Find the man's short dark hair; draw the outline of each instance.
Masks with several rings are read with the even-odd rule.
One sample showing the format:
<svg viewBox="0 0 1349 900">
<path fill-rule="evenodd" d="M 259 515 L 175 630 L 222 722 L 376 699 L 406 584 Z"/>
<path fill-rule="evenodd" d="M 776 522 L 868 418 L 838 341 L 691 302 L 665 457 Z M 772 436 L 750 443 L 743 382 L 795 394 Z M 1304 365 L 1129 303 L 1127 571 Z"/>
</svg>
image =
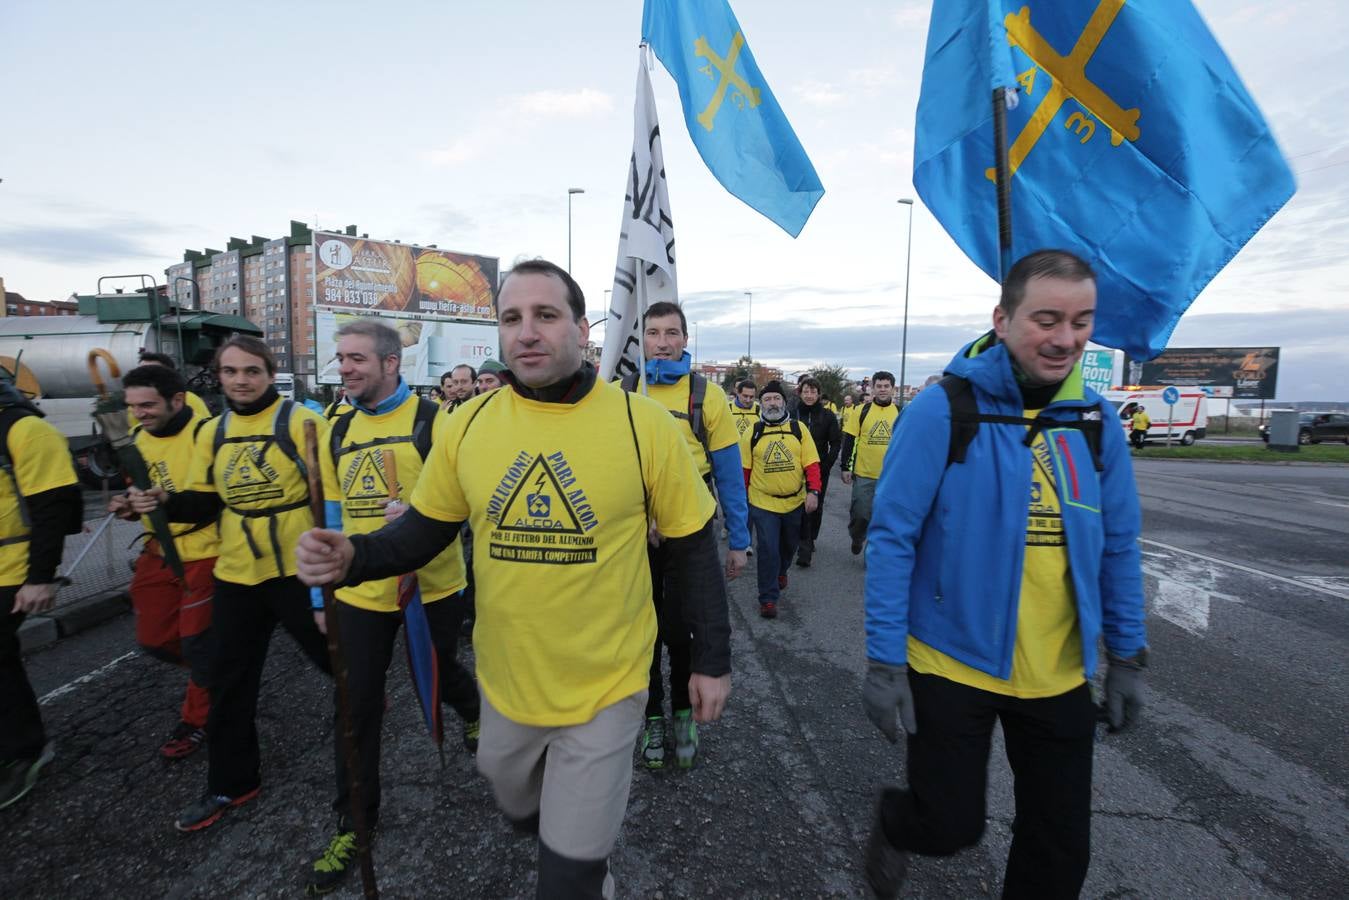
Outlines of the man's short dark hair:
<svg viewBox="0 0 1349 900">
<path fill-rule="evenodd" d="M 157 352 L 147 351 L 143 351 L 139 353 L 139 362 L 142 364 L 156 364 L 167 367 L 171 369 L 176 369 L 177 365 L 173 358 L 166 354 Z"/>
<path fill-rule="evenodd" d="M 1090 280 L 1095 282 L 1095 273 L 1086 261 L 1069 251 L 1054 249 L 1047 249 L 1033 252 L 1016 261 L 1011 268 L 1002 287 L 999 304 L 1008 315 L 1013 314 L 1023 299 L 1028 282 L 1035 278 L 1052 278 L 1075 282 Z"/>
<path fill-rule="evenodd" d="M 882 370 L 876 372 L 871 376 L 870 383 L 874 386 L 875 383 L 879 381 L 889 381 L 893 386 L 896 382 L 894 374 L 887 371 Z"/>
<path fill-rule="evenodd" d="M 142 387 L 155 389 L 166 402 L 170 401 L 174 395 L 186 392 L 187 386 L 184 378 L 176 369 L 154 363 L 141 365 L 128 371 L 122 379 L 123 388 Z"/>
<path fill-rule="evenodd" d="M 797 387 L 798 391 L 804 387 L 812 387 L 818 392 L 822 392 L 821 386 L 818 380 L 814 377 L 810 375 L 805 375 L 799 379 Z"/>
<path fill-rule="evenodd" d="M 469 373 L 469 381 L 475 381 L 477 377 L 477 373 L 473 366 L 465 363 L 463 364 L 459 364 L 453 367 L 448 374 L 453 375 L 453 373 L 463 369 L 467 369 Z"/>
<path fill-rule="evenodd" d="M 757 393 L 757 385 L 751 380 L 745 379 L 740 381 L 736 385 L 736 392 L 738 393 L 746 388 L 753 390 Z"/>
<path fill-rule="evenodd" d="M 218 348 L 213 367 L 218 370 L 223 353 L 231 347 L 239 349 L 248 354 L 261 358 L 264 362 L 266 370 L 269 376 L 275 375 L 276 369 L 275 358 L 267 345 L 262 339 L 250 335 L 238 334 L 233 334 Z"/>
<path fill-rule="evenodd" d="M 453 369 L 443 372 L 440 378 L 440 385 L 444 388 L 445 383 L 453 377 Z"/>
<path fill-rule="evenodd" d="M 518 261 L 502 281 L 502 286 L 512 275 L 537 274 L 558 278 L 566 287 L 567 301 L 576 322 L 584 318 L 586 305 L 583 292 L 579 285 L 565 269 L 547 260 L 539 259 Z M 494 297 L 493 306 L 497 307 L 497 298 Z"/>
<path fill-rule="evenodd" d="M 662 301 L 649 305 L 642 317 L 644 327 L 649 318 L 659 318 L 671 315 L 677 315 L 680 321 L 682 333 L 687 337 L 688 331 L 687 322 L 684 312 L 678 304 L 668 301 Z"/>
</svg>

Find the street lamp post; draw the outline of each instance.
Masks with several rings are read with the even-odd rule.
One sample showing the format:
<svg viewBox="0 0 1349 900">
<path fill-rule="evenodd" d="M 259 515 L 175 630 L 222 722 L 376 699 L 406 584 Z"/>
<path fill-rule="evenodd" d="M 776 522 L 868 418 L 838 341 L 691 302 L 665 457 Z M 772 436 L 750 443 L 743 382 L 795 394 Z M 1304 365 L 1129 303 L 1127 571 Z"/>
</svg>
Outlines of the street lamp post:
<svg viewBox="0 0 1349 900">
<path fill-rule="evenodd" d="M 572 199 L 573 195 L 585 193 L 584 189 L 578 188 L 568 188 L 568 241 L 567 270 L 570 275 L 572 262 Z"/>
<path fill-rule="evenodd" d="M 897 202 L 908 207 L 908 219 L 906 261 L 902 335 L 900 384 L 900 410 L 904 407 L 905 397 L 907 350 L 907 326 L 909 302 L 909 290 L 912 236 L 912 218 L 914 201 L 910 198 L 901 198 Z"/>
<path fill-rule="evenodd" d="M 746 290 L 744 293 L 748 300 L 747 348 L 747 359 L 752 367 L 752 292 Z"/>
</svg>

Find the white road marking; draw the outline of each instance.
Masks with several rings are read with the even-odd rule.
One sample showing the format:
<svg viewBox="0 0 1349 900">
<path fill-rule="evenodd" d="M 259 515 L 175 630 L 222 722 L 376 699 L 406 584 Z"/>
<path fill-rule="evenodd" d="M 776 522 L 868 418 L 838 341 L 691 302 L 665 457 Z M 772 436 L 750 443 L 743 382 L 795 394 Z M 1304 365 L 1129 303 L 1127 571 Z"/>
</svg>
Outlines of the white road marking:
<svg viewBox="0 0 1349 900">
<path fill-rule="evenodd" d="M 1345 503 L 1325 500 L 1323 499 L 1314 499 L 1313 502 L 1323 505 L 1349 509 L 1349 503 Z"/>
<path fill-rule="evenodd" d="M 1145 565 L 1144 569 L 1158 578 L 1157 592 L 1153 595 L 1153 613 L 1198 636 L 1202 636 L 1208 629 L 1210 610 L 1210 593 L 1191 585 L 1163 577 Z"/>
<path fill-rule="evenodd" d="M 133 650 L 90 672 L 74 680 L 51 691 L 38 700 L 39 705 L 45 705 L 49 702 L 75 690 L 75 689 L 96 679 L 107 673 L 123 662 L 140 655 L 140 650 Z"/>
<path fill-rule="evenodd" d="M 1310 590 L 1349 600 L 1349 591 L 1337 590 L 1326 586 L 1275 574 L 1230 561 L 1205 555 L 1178 547 L 1148 539 L 1140 539 L 1142 543 L 1200 559 L 1244 572 L 1284 583 L 1306 590 Z"/>
</svg>

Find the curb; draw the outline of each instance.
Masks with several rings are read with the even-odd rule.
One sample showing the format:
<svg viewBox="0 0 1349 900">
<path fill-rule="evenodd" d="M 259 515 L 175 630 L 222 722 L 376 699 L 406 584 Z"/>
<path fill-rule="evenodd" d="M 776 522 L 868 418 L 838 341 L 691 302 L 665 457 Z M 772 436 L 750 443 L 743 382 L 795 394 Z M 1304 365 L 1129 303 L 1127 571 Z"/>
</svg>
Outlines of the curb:
<svg viewBox="0 0 1349 900">
<path fill-rule="evenodd" d="M 46 613 L 27 617 L 18 630 L 22 653 L 27 653 L 53 644 L 65 637 L 71 636 L 117 617 L 129 611 L 131 607 L 129 597 L 124 590 L 115 590 L 58 607 Z"/>
</svg>

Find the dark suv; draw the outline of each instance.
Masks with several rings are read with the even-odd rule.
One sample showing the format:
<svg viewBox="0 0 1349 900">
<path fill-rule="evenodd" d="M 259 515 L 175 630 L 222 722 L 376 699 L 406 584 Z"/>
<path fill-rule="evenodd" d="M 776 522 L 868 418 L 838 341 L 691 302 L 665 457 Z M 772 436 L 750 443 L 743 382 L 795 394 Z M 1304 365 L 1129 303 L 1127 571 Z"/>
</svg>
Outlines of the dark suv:
<svg viewBox="0 0 1349 900">
<path fill-rule="evenodd" d="M 1299 415 L 1298 434 L 1298 443 L 1302 445 L 1315 444 L 1325 441 L 1349 443 L 1349 414 L 1341 413 L 1304 413 Z M 1269 429 L 1267 424 L 1262 424 L 1259 428 L 1261 439 L 1268 444 L 1269 438 Z"/>
</svg>

